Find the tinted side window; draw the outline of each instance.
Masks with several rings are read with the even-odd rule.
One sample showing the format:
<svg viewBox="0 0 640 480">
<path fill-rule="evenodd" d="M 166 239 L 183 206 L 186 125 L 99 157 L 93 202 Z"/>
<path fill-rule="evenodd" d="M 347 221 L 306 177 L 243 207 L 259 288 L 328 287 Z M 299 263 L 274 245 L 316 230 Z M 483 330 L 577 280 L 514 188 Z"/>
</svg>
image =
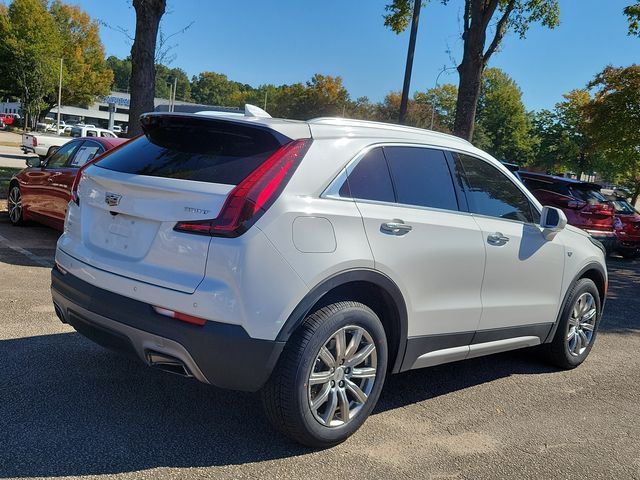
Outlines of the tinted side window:
<svg viewBox="0 0 640 480">
<path fill-rule="evenodd" d="M 339 193 L 341 197 L 345 197 L 390 202 L 394 202 L 395 198 L 392 184 L 385 158 L 383 153 L 382 148 L 375 148 L 366 154 L 357 164 L 349 175 L 347 180 L 340 189 Z"/>
<path fill-rule="evenodd" d="M 384 147 L 384 152 L 388 162 L 395 188 L 398 203 L 451 210 L 458 210 L 458 204 L 455 192 L 453 180 L 443 151 L 417 147 Z"/>
<path fill-rule="evenodd" d="M 462 154 L 456 154 L 464 170 L 467 184 L 466 188 L 470 211 L 474 213 L 495 217 L 531 223 L 534 223 L 534 211 L 529 201 L 522 191 L 505 175 L 489 163 L 474 157 Z"/>
<path fill-rule="evenodd" d="M 65 166 L 76 150 L 82 142 L 76 141 L 72 141 L 62 146 L 53 154 L 49 158 L 47 162 L 47 168 L 60 168 Z"/>
</svg>

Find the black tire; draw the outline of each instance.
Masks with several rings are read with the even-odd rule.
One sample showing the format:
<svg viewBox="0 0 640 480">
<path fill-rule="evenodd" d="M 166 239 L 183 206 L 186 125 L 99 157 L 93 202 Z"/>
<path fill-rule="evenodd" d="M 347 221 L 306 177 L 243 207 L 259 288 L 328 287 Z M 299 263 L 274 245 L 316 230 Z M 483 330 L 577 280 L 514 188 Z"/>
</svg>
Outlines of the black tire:
<svg viewBox="0 0 640 480">
<path fill-rule="evenodd" d="M 578 281 L 569 293 L 559 321 L 558 327 L 556 331 L 552 342 L 543 346 L 543 352 L 547 361 L 556 366 L 563 369 L 572 369 L 580 365 L 587 358 L 595 342 L 600 321 L 601 311 L 601 303 L 598 289 L 593 281 L 587 278 L 583 278 Z M 584 295 L 589 295 L 593 299 L 595 310 L 595 318 L 593 321 L 593 328 L 591 336 L 586 347 L 583 351 L 572 351 L 577 344 L 572 341 L 575 336 L 580 336 L 582 341 L 583 335 L 574 335 L 570 341 L 569 339 L 571 327 L 575 329 L 572 324 L 572 320 L 574 309 L 578 301 Z"/>
<path fill-rule="evenodd" d="M 275 428 L 293 440 L 309 447 L 318 448 L 327 448 L 341 443 L 354 433 L 365 421 L 377 403 L 386 376 L 388 351 L 385 331 L 377 315 L 367 306 L 356 302 L 346 301 L 329 305 L 309 315 L 290 338 L 269 380 L 260 393 L 266 416 Z M 325 344 L 330 345 L 335 336 L 343 327 L 353 327 L 367 331 L 375 348 L 377 362 L 374 382 L 364 404 L 358 404 L 352 396 L 347 405 L 358 405 L 359 411 L 348 421 L 337 426 L 326 426 L 317 417 L 319 409 L 313 410 L 310 403 L 312 392 L 309 381 L 313 369 L 324 363 L 317 358 Z M 336 382 L 332 380 L 321 387 L 331 392 L 327 397 L 340 398 Z M 340 377 L 350 369 L 341 364 L 335 370 L 337 375 L 340 368 Z M 349 390 L 346 377 L 344 381 L 338 381 L 343 391 Z M 336 411 L 334 399 L 334 411 L 337 416 L 340 408 Z M 330 423 L 334 414 L 328 414 Z M 363 343 L 358 343 L 357 352 Z M 338 357 L 337 352 L 331 358 Z M 346 329 L 347 336 L 351 330 Z M 330 405 L 323 407 L 329 409 Z"/>
<path fill-rule="evenodd" d="M 10 185 L 7 201 L 7 208 L 9 216 L 10 223 L 15 226 L 19 226 L 24 224 L 24 218 L 23 214 L 20 187 L 16 184 Z M 19 202 L 19 206 L 16 206 L 16 202 Z"/>
</svg>

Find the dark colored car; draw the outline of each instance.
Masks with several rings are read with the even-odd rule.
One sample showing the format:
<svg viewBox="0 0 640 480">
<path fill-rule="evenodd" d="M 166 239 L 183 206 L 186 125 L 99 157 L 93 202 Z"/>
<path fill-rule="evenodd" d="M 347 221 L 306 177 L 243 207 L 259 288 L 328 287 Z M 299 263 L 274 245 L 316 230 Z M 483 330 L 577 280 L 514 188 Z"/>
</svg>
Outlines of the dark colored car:
<svg viewBox="0 0 640 480">
<path fill-rule="evenodd" d="M 630 203 L 624 197 L 613 196 L 606 196 L 613 206 L 615 211 L 615 230 L 617 242 L 616 249 L 624 258 L 636 258 L 640 257 L 640 215 Z"/>
<path fill-rule="evenodd" d="M 71 190 L 76 174 L 80 167 L 95 159 L 103 153 L 125 142 L 127 139 L 113 138 L 78 138 L 65 144 L 43 161 L 36 157 L 32 157 L 27 160 L 27 167 L 14 176 L 9 184 L 8 205 L 9 218 L 12 224 L 19 225 L 26 221 L 33 220 L 59 230 L 63 230 L 67 206 L 71 198 Z"/>
<path fill-rule="evenodd" d="M 518 175 L 525 185 L 542 204 L 562 209 L 567 217 L 569 224 L 587 231 L 594 238 L 602 242 L 609 254 L 616 250 L 616 233 L 614 227 L 615 219 L 613 206 L 601 192 L 598 184 L 560 177 L 530 172 L 519 171 Z"/>
</svg>

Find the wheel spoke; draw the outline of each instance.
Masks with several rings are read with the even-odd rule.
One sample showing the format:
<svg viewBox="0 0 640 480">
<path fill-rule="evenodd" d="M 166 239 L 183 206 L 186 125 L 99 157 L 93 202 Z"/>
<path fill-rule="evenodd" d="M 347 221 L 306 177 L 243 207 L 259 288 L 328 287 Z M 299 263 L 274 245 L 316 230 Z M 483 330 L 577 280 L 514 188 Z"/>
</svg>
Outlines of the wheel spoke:
<svg viewBox="0 0 640 480">
<path fill-rule="evenodd" d="M 575 338 L 575 343 L 574 345 L 573 352 L 575 355 L 579 355 L 582 348 L 582 340 L 580 335 L 576 333 Z"/>
<path fill-rule="evenodd" d="M 335 334 L 336 348 L 336 360 L 338 363 L 345 358 L 346 348 L 346 336 L 345 329 L 341 329 Z"/>
<path fill-rule="evenodd" d="M 336 390 L 333 387 L 330 391 L 330 396 L 328 405 L 324 415 L 323 414 L 322 419 L 326 425 L 329 425 L 333 418 L 335 414 L 337 408 L 338 402 Z"/>
<path fill-rule="evenodd" d="M 371 355 L 375 349 L 375 345 L 372 343 L 368 343 L 370 344 L 365 345 L 362 349 L 349 359 L 345 366 L 354 367 L 360 364 L 365 360 Z"/>
<path fill-rule="evenodd" d="M 314 399 L 311 404 L 311 409 L 316 410 L 327 401 L 328 398 L 331 391 L 331 387 L 330 383 L 326 383 Z"/>
<path fill-rule="evenodd" d="M 597 309 L 593 308 L 589 310 L 582 316 L 582 320 L 584 321 L 591 320 L 596 314 L 596 310 Z"/>
<path fill-rule="evenodd" d="M 310 385 L 323 384 L 329 382 L 332 378 L 334 374 L 330 371 L 326 371 L 322 372 L 313 372 L 310 377 L 309 382 Z"/>
<path fill-rule="evenodd" d="M 353 332 L 352 337 L 346 350 L 345 357 L 348 361 L 356 352 L 359 346 L 362 339 L 363 331 L 359 328 Z"/>
<path fill-rule="evenodd" d="M 589 344 L 589 340 L 585 333 L 583 331 L 579 331 L 579 335 L 581 342 L 582 345 L 585 349 Z"/>
<path fill-rule="evenodd" d="M 347 397 L 345 390 L 341 388 L 337 392 L 341 414 L 341 418 L 344 423 L 348 422 L 350 418 L 350 413 L 349 400 Z"/>
<path fill-rule="evenodd" d="M 590 331 L 590 332 L 594 331 L 594 325 L 591 324 L 587 322 L 580 324 L 580 328 L 583 330 Z"/>
<path fill-rule="evenodd" d="M 576 327 L 572 326 L 569 330 L 569 331 L 567 335 L 567 341 L 570 341 L 575 337 L 576 333 Z"/>
<path fill-rule="evenodd" d="M 359 403 L 364 404 L 368 397 L 360 388 L 360 387 L 350 380 L 345 379 L 346 387 L 354 396 Z"/>
<path fill-rule="evenodd" d="M 375 378 L 376 374 L 376 368 L 370 367 L 365 367 L 361 368 L 353 368 L 351 376 L 351 378 Z"/>
<path fill-rule="evenodd" d="M 319 357 L 328 367 L 332 368 L 336 366 L 336 361 L 335 359 L 331 353 L 327 348 L 328 347 L 324 346 L 320 349 Z"/>
</svg>

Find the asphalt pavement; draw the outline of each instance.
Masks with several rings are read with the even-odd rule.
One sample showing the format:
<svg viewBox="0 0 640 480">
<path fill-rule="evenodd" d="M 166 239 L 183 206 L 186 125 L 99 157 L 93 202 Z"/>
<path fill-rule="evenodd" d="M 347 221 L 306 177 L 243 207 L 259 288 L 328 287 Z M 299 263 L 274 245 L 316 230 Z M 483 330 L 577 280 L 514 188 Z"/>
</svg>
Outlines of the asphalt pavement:
<svg viewBox="0 0 640 480">
<path fill-rule="evenodd" d="M 104 349 L 80 336 L 56 318 L 50 299 L 49 280 L 57 232 L 41 226 L 11 227 L 5 213 L 0 211 L 0 478 L 66 477 L 169 478 L 326 478 L 330 479 L 407 478 L 640 479 L 640 263 L 613 259 L 610 263 L 610 292 L 599 336 L 589 359 L 578 369 L 562 372 L 541 363 L 534 351 L 513 352 L 406 373 L 389 378 L 376 411 L 359 432 L 341 446 L 318 452 L 297 446 L 272 431 L 262 415 L 257 395 L 226 391 L 158 371 Z"/>
</svg>

